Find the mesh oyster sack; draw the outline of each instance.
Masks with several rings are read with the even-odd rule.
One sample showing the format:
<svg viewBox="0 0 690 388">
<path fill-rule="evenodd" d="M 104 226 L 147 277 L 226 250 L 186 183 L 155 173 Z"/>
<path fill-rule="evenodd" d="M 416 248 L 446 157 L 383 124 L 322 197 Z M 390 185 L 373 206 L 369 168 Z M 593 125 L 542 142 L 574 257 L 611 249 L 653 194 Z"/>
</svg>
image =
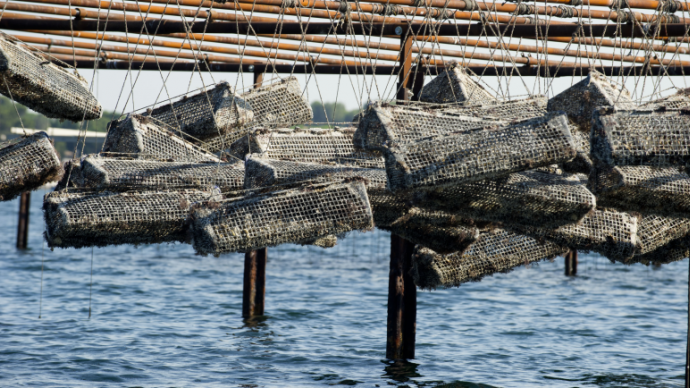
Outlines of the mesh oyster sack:
<svg viewBox="0 0 690 388">
<path fill-rule="evenodd" d="M 641 255 L 649 253 L 673 241 L 690 234 L 690 219 L 679 217 L 669 217 L 654 215 L 647 215 L 640 218 L 638 222 L 638 230 L 639 248 L 636 254 Z"/>
<path fill-rule="evenodd" d="M 477 81 L 473 80 L 467 70 L 457 64 L 452 64 L 431 81 L 424 86 L 418 99 L 423 102 L 440 103 L 474 101 L 491 101 L 496 99 L 484 89 Z"/>
<path fill-rule="evenodd" d="M 197 139 L 203 140 L 224 135 L 228 145 L 245 134 L 243 129 L 252 123 L 253 116 L 252 107 L 236 94 L 227 82 L 221 82 L 208 91 L 202 91 L 189 97 L 185 96 L 178 101 L 170 102 L 151 111 L 147 115 L 156 121 L 162 123 L 166 126 L 180 131 Z"/>
<path fill-rule="evenodd" d="M 443 255 L 421 246 L 416 247 L 412 259 L 413 264 L 412 273 L 415 284 L 422 289 L 435 289 L 441 287 L 458 286 L 463 283 L 471 281 L 478 281 L 485 276 L 500 272 L 507 272 L 516 267 L 538 261 L 553 258 L 558 255 L 566 253 L 568 249 L 550 242 L 540 242 L 533 238 L 500 229 L 489 231 L 483 231 L 477 240 L 464 252 L 459 252 Z"/>
<path fill-rule="evenodd" d="M 413 202 L 421 207 L 445 211 L 462 217 L 491 222 L 501 222 L 507 225 L 518 225 L 553 228 L 579 221 L 596 207 L 596 198 L 576 176 L 555 174 L 531 170 L 511 174 L 503 178 L 458 184 L 450 187 L 434 188 L 414 191 Z"/>
<path fill-rule="evenodd" d="M 562 169 L 566 172 L 571 173 L 579 173 L 590 174 L 594 167 L 593 163 L 590 157 L 590 143 L 589 134 L 578 129 L 573 129 L 571 125 L 571 134 L 572 134 L 577 146 L 577 154 L 573 160 L 561 164 Z"/>
<path fill-rule="evenodd" d="M 239 96 L 251 107 L 253 117 L 251 125 L 258 127 L 280 128 L 309 123 L 313 117 L 313 113 L 311 107 L 303 94 L 302 90 L 296 77 L 290 77 L 286 79 L 277 79 L 267 85 L 247 91 Z M 236 141 L 239 137 L 233 133 L 208 139 L 200 146 L 208 151 L 213 153 L 225 150 Z"/>
<path fill-rule="evenodd" d="M 570 132 L 566 116 L 562 114 L 551 114 L 542 117 L 528 120 L 505 127 L 489 128 L 457 135 L 441 137 L 384 150 L 389 187 L 393 192 L 429 186 L 450 186 L 462 183 L 500 177 L 512 173 L 571 160 L 577 154 L 577 147 Z"/>
<path fill-rule="evenodd" d="M 564 111 L 585 133 L 589 132 L 593 115 L 598 108 L 603 107 L 613 108 L 613 110 L 624 109 L 634 109 L 636 105 L 632 100 L 630 93 L 623 87 L 619 87 L 612 82 L 604 75 L 598 72 L 590 70 L 589 75 L 582 80 L 549 100 L 547 108 L 550 111 Z"/>
<path fill-rule="evenodd" d="M 111 123 L 103 145 L 103 152 L 105 156 L 116 157 L 120 156 L 147 159 L 155 159 L 173 161 L 201 162 L 208 161 L 219 162 L 216 156 L 202 150 L 193 144 L 175 135 L 171 128 L 163 126 L 148 117 L 135 114 L 129 114 L 125 118 Z"/>
<path fill-rule="evenodd" d="M 675 110 L 653 111 L 638 110 L 618 111 L 601 110 L 595 113 L 591 135 L 591 155 L 598 165 L 610 166 L 642 165 L 660 167 L 685 166 L 690 160 L 690 110 Z"/>
<path fill-rule="evenodd" d="M 0 201 L 11 200 L 23 192 L 35 189 L 47 183 L 57 181 L 61 177 L 63 170 L 58 156 L 48 136 L 43 131 L 29 136 L 0 143 Z"/>
<path fill-rule="evenodd" d="M 338 235 L 354 230 L 369 229 L 373 227 L 372 215 L 364 183 L 357 181 L 336 184 L 312 185 L 227 200 L 198 207 L 193 211 L 191 228 L 195 250 L 202 254 L 217 254 L 253 250 L 285 243 L 303 243 L 330 235 Z"/>
<path fill-rule="evenodd" d="M 586 216 L 579 222 L 552 229 L 544 228 L 532 228 L 512 227 L 516 231 L 533 237 L 547 239 L 557 244 L 581 251 L 593 251 L 601 254 L 614 261 L 626 261 L 639 251 L 640 243 L 638 236 L 638 218 L 628 213 L 609 210 L 601 210 L 597 209 Z"/>
<path fill-rule="evenodd" d="M 31 51 L 29 47 L 4 35 L 0 35 L 0 89 L 0 93 L 47 117 L 73 121 L 92 120 L 99 119 L 102 114 L 102 108 L 100 104 L 89 90 L 88 84 L 83 78 L 57 66 L 43 57 Z"/>
<path fill-rule="evenodd" d="M 219 193 L 215 191 L 187 190 L 175 191 L 149 191 L 117 193 L 113 192 L 84 192 L 66 190 L 49 193 L 44 198 L 44 216 L 46 224 L 45 238 L 50 247 L 75 248 L 124 244 L 145 244 L 177 241 L 182 242 L 186 240 L 186 222 L 191 206 L 196 202 L 219 198 Z"/>
<path fill-rule="evenodd" d="M 650 101 L 646 103 L 641 105 L 641 108 L 654 110 L 661 109 L 675 109 L 690 108 L 690 87 L 685 89 L 679 89 L 675 94 L 665 97 Z"/>
<path fill-rule="evenodd" d="M 354 129 L 336 127 L 332 129 L 310 128 L 303 129 L 280 128 L 276 129 L 262 128 L 255 129 L 247 136 L 239 140 L 230 147 L 230 154 L 241 159 L 250 153 L 259 154 L 264 158 L 289 161 L 328 164 L 348 165 L 369 168 L 384 168 L 384 162 L 381 153 L 356 150 L 353 144 Z"/>
<path fill-rule="evenodd" d="M 664 264 L 682 260 L 686 258 L 690 257 L 690 240 L 687 236 L 682 238 L 672 241 L 645 254 L 638 254 L 624 263 L 627 264 L 641 263 L 646 265 L 653 264 Z"/>
<path fill-rule="evenodd" d="M 681 169 L 674 167 L 661 168 L 645 166 L 619 166 L 611 168 L 598 169 L 593 177 L 594 187 L 600 205 L 648 214 L 654 214 L 674 216 L 688 216 L 690 212 L 690 176 Z"/>
<path fill-rule="evenodd" d="M 114 191 L 170 189 L 218 187 L 222 191 L 239 190 L 243 188 L 244 180 L 244 163 L 240 161 L 227 163 L 212 163 L 165 162 L 149 160 L 114 158 L 107 158 L 95 156 L 87 156 L 80 164 L 79 169 L 72 169 L 70 181 L 72 187 Z"/>
</svg>

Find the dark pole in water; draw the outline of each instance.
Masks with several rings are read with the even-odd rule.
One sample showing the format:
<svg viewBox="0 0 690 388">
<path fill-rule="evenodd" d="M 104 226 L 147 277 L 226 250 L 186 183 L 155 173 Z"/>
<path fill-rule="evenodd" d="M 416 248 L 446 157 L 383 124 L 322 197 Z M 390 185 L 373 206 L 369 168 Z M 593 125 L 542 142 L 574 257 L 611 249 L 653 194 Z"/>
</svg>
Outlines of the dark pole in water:
<svg viewBox="0 0 690 388">
<path fill-rule="evenodd" d="M 570 250 L 565 256 L 565 276 L 577 276 L 578 255 L 577 250 Z"/>
<path fill-rule="evenodd" d="M 688 322 L 687 329 L 688 327 L 686 342 L 686 354 L 685 377 L 685 388 L 690 388 L 690 271 L 689 269 L 688 282 Z"/>
<path fill-rule="evenodd" d="M 18 249 L 27 249 L 28 235 L 29 224 L 30 204 L 31 192 L 27 191 L 22 193 L 20 197 L 18 222 L 17 241 L 16 245 Z"/>
<path fill-rule="evenodd" d="M 411 359 L 415 357 L 416 326 L 416 287 L 410 274 L 412 252 L 415 245 L 399 236 L 391 234 L 391 245 L 387 327 L 387 336 L 386 357 L 393 360 L 406 359 Z M 401 68 L 397 96 L 398 100 L 404 100 L 417 99 L 423 85 L 423 73 L 417 74 L 417 68 L 412 69 L 412 47 L 414 39 L 412 36 L 401 36 L 400 64 Z"/>
<path fill-rule="evenodd" d="M 243 287 L 243 303 L 242 312 L 243 318 L 250 318 L 254 316 L 259 316 L 264 314 L 265 298 L 265 281 L 267 254 L 267 247 L 253 251 L 248 251 L 245 255 Z M 254 78 L 253 87 L 258 89 L 262 84 L 264 72 L 259 71 L 254 71 Z"/>
</svg>

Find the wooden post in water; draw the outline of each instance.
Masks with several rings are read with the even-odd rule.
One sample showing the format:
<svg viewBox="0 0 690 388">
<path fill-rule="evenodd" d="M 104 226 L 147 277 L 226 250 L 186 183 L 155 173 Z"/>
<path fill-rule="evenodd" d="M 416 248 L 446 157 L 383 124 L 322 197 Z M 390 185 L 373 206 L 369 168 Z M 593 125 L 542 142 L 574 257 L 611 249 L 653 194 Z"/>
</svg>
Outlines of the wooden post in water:
<svg viewBox="0 0 690 388">
<path fill-rule="evenodd" d="M 686 343 L 686 355 L 685 376 L 685 385 L 684 383 L 685 388 L 690 388 L 690 270 L 689 268 L 688 287 L 688 319 Z"/>
<path fill-rule="evenodd" d="M 578 255 L 577 250 L 570 250 L 565 256 L 565 276 L 577 276 Z"/>
<path fill-rule="evenodd" d="M 16 247 L 19 249 L 27 249 L 29 222 L 30 208 L 31 192 L 27 191 L 22 193 L 20 197 L 19 208 L 18 222 L 17 239 Z"/>
<path fill-rule="evenodd" d="M 265 286 L 267 253 L 267 248 L 263 248 L 245 253 L 243 285 L 243 300 L 242 315 L 245 319 L 264 314 L 265 296 Z M 257 88 L 261 86 L 263 79 L 263 72 L 255 70 L 253 87 Z"/>
<path fill-rule="evenodd" d="M 392 233 L 391 242 L 387 327 L 387 336 L 386 357 L 391 360 L 410 359 L 415 358 L 416 324 L 416 287 L 410 274 L 412 254 L 414 248 L 414 244 Z M 423 85 L 423 74 L 417 74 L 411 63 L 412 54 L 413 36 L 405 36 L 401 31 L 401 42 L 400 61 L 401 69 L 397 96 L 398 100 L 409 100 L 413 98 L 410 94 L 410 90 L 417 99 Z"/>
</svg>

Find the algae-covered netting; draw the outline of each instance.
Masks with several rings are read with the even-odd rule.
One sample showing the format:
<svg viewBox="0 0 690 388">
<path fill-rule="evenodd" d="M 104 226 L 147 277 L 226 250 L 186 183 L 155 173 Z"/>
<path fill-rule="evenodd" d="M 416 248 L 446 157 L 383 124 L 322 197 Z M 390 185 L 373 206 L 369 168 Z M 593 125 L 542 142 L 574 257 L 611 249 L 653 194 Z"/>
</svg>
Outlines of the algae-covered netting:
<svg viewBox="0 0 690 388">
<path fill-rule="evenodd" d="M 369 168 L 384 168 L 384 162 L 381 153 L 356 150 L 353 144 L 354 128 L 344 128 L 336 127 L 332 129 L 312 128 L 279 128 L 275 129 L 265 128 L 258 128 L 232 145 L 229 151 L 233 156 L 244 159 L 247 154 L 261 154 L 262 157 L 270 159 L 327 164 L 346 165 Z"/>
<path fill-rule="evenodd" d="M 59 179 L 63 170 L 58 156 L 48 136 L 42 131 L 30 136 L 16 139 L 6 142 L 0 143 L 0 201 L 11 200 L 23 192 L 35 189 L 45 184 Z"/>
<path fill-rule="evenodd" d="M 216 203 L 209 203 L 194 210 L 192 220 L 193 246 L 197 252 L 204 254 L 217 254 L 228 252 L 246 251 L 288 243 L 301 243 L 330 235 L 337 235 L 354 230 L 369 229 L 373 227 L 373 220 L 364 182 L 356 181 L 336 184 L 312 185 L 261 194 L 257 193 Z"/>
<path fill-rule="evenodd" d="M 168 102 L 146 114 L 155 120 L 162 123 L 169 127 L 180 131 L 197 139 L 204 140 L 220 136 L 224 136 L 231 143 L 245 134 L 244 129 L 251 124 L 254 116 L 250 105 L 237 95 L 234 92 L 227 82 L 220 82 L 214 87 L 207 91 L 202 91 L 193 95 L 184 97 L 176 101 Z"/>
<path fill-rule="evenodd" d="M 449 187 L 433 188 L 415 191 L 412 196 L 414 204 L 421 207 L 445 211 L 462 217 L 491 222 L 501 222 L 507 225 L 519 225 L 539 227 L 556 227 L 579 221 L 596 206 L 595 197 L 576 176 L 555 174 L 531 170 L 508 175 L 502 178 L 459 184 Z"/>
<path fill-rule="evenodd" d="M 389 187 L 393 192 L 431 186 L 450 186 L 475 181 L 500 177 L 512 173 L 571 160 L 576 155 L 577 147 L 569 129 L 566 116 L 561 114 L 550 114 L 545 116 L 520 122 L 509 126 L 490 127 L 482 130 L 455 135 L 441 137 L 384 150 Z"/>
<path fill-rule="evenodd" d="M 435 289 L 439 287 L 445 287 L 458 286 L 463 283 L 471 281 L 478 281 L 485 276 L 500 272 L 507 272 L 515 267 L 537 261 L 552 258 L 569 250 L 552 242 L 541 242 L 534 238 L 499 229 L 481 232 L 476 242 L 470 245 L 467 251 L 441 255 L 428 248 L 417 246 L 413 255 L 413 264 L 412 275 L 417 286 L 423 289 Z"/>
<path fill-rule="evenodd" d="M 42 56 L 35 53 L 28 46 L 14 40 L 10 40 L 7 35 L 0 35 L 0 93 L 15 100 L 33 110 L 51 118 L 75 121 L 92 120 L 100 118 L 102 114 L 102 107 L 89 90 L 87 82 L 79 76 L 57 66 Z"/>
<path fill-rule="evenodd" d="M 126 157 L 173 161 L 202 162 L 211 161 L 218 162 L 219 160 L 216 156 L 201 149 L 190 142 L 175 135 L 173 129 L 153 120 L 149 117 L 135 114 L 130 114 L 123 119 L 111 123 L 103 147 L 103 151 L 106 156 L 117 157 Z"/>
<path fill-rule="evenodd" d="M 70 175 L 70 187 L 115 191 L 169 189 L 218 187 L 223 191 L 229 191 L 242 189 L 244 182 L 244 163 L 240 161 L 232 162 L 217 162 L 197 163 L 118 158 L 108 158 L 91 155 L 83 159 L 77 168 L 72 168 Z M 60 187 L 67 187 L 65 181 Z"/>
<path fill-rule="evenodd" d="M 101 246 L 123 244 L 145 244 L 186 240 L 186 221 L 191 207 L 196 202 L 220 199 L 218 191 L 185 190 L 175 191 L 135 191 L 120 193 L 104 191 L 100 192 L 89 192 L 64 190 L 47 194 L 44 199 L 44 214 L 46 225 L 45 237 L 50 247 L 76 247 Z"/>
</svg>

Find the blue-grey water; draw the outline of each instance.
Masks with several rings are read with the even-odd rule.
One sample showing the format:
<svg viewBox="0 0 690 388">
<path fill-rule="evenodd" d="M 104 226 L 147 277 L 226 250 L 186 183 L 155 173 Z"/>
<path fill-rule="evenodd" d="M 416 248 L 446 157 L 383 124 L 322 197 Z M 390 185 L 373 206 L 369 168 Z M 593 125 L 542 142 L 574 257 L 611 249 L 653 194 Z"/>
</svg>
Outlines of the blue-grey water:
<svg viewBox="0 0 690 388">
<path fill-rule="evenodd" d="M 241 318 L 243 255 L 231 254 L 216 258 L 196 256 L 189 245 L 118 246 L 92 249 L 50 251 L 43 247 L 42 190 L 32 194 L 29 250 L 21 253 L 15 249 L 18 200 L 0 204 L 0 387 L 291 387 L 345 385 L 365 387 L 403 386 L 416 387 L 682 387 L 686 345 L 688 266 L 687 260 L 658 268 L 613 264 L 597 255 L 581 255 L 578 277 L 568 278 L 563 275 L 563 258 L 523 268 L 451 289 L 418 294 L 417 358 L 411 362 L 393 364 L 385 359 L 386 314 L 389 235 L 381 231 L 351 234 L 332 249 L 286 245 L 268 250 L 266 316 L 248 325 Z M 90 302 L 90 275 L 93 254 L 93 282 Z M 43 292 L 40 300 L 42 261 L 43 265 Z"/>
</svg>

